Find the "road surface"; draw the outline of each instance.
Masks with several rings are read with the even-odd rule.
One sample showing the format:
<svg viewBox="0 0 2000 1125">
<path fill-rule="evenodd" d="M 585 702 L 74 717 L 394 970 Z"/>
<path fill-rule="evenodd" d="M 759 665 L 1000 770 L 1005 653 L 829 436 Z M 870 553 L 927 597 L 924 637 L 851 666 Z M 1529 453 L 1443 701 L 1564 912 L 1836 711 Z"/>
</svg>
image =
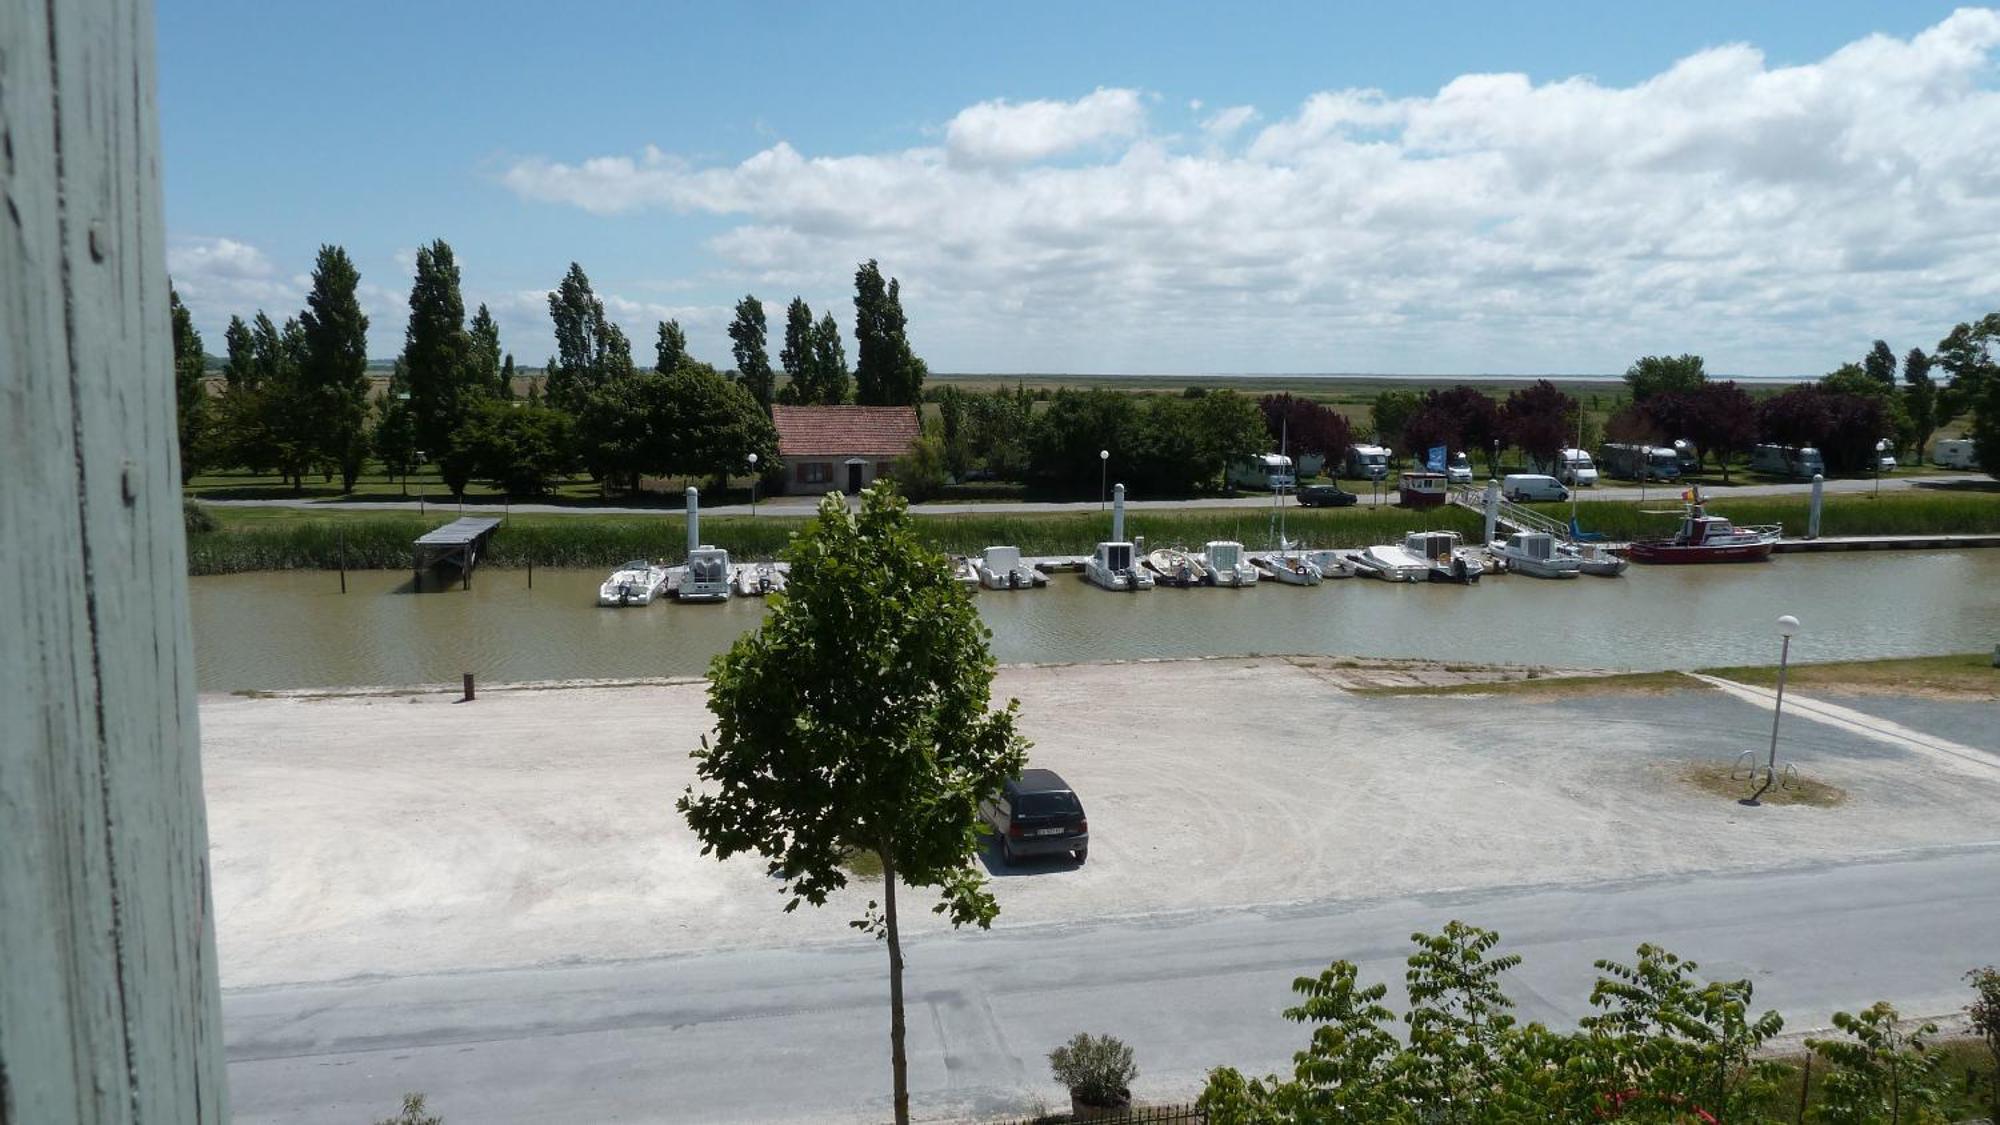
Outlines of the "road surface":
<svg viewBox="0 0 2000 1125">
<path fill-rule="evenodd" d="M 287 498 L 255 499 L 196 499 L 218 507 L 274 507 L 322 510 L 385 511 L 428 511 L 442 516 L 456 513 L 460 507 L 447 499 L 358 501 Z M 995 501 L 989 502 L 929 502 L 913 505 L 913 512 L 925 515 L 1091 513 L 1100 510 L 1100 502 Z M 669 515 L 681 512 L 676 495 L 655 506 L 577 505 L 517 502 L 508 510 L 520 514 L 599 515 Z M 1131 510 L 1269 507 L 1272 498 L 1266 493 L 1225 497 L 1167 500 L 1129 500 L 1127 506 Z M 1980 474 L 1948 473 L 1888 477 L 1879 482 L 1881 492 L 1897 492 L 1923 486 L 1986 480 Z M 1743 485 L 1711 490 L 1715 498 L 1805 494 L 1811 487 L 1805 483 Z M 818 504 L 815 496 L 781 496 L 759 501 L 757 512 L 770 515 L 810 515 Z M 1634 486 L 1602 486 L 1580 490 L 1583 501 L 1641 500 L 1642 490 Z M 1872 479 L 1841 479 L 1824 482 L 1829 494 L 1869 493 L 1878 486 Z M 1680 493 L 1679 485 L 1661 483 L 1643 490 L 1643 497 L 1671 501 Z M 738 503 L 702 507 L 704 515 L 748 515 L 751 507 Z M 1359 493 L 1364 505 L 1372 500 L 1364 482 L 1340 481 L 1342 488 Z M 502 507 L 498 501 L 487 500 L 464 506 L 481 511 Z M 1392 503 L 1393 489 L 1381 496 L 1382 503 Z"/>
<path fill-rule="evenodd" d="M 1777 1007 L 1793 1031 L 1886 997 L 1908 1014 L 1949 1014 L 1966 1002 L 1962 973 L 1994 959 L 2000 923 L 2000 842 L 1743 873 L 1196 913 L 1109 924 L 1074 923 L 922 938 L 909 951 L 910 1056 L 914 1106 L 921 1119 L 1025 1113 L 1060 1104 L 1044 1055 L 1079 1029 L 1119 1035 L 1136 1048 L 1139 1098 L 1170 1101 L 1195 1094 L 1207 1067 L 1227 1063 L 1255 1073 L 1282 1067 L 1308 1034 L 1279 1017 L 1292 979 L 1341 956 L 1360 963 L 1365 979 L 1398 983 L 1409 932 L 1460 918 L 1500 930 L 1505 948 L 1525 956 L 1508 990 L 1525 1018 L 1567 1025 L 1586 1012 L 1594 958 L 1630 959 L 1638 942 L 1652 940 L 1700 962 L 1705 976 L 1752 978 L 1758 1007 Z M 596 965 L 409 977 L 227 992 L 224 1005 L 233 1110 L 238 1120 L 352 1124 L 388 1115 L 404 1091 L 424 1091 L 447 1120 L 474 1122 L 884 1120 L 889 1116 L 885 953 L 859 935 L 843 945 L 707 954 Z"/>
</svg>

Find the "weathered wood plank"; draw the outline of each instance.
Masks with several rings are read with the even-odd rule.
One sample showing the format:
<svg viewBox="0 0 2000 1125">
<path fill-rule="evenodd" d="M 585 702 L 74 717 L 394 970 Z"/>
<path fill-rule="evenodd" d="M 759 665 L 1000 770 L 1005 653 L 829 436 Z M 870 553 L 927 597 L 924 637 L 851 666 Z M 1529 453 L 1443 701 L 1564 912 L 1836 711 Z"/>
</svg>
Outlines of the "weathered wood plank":
<svg viewBox="0 0 2000 1125">
<path fill-rule="evenodd" d="M 0 452 L 0 872 L 0 1119 L 10 1123 L 221 1122 L 226 1113 L 184 566 L 160 196 L 150 3 L 137 0 L 0 0 Z"/>
</svg>

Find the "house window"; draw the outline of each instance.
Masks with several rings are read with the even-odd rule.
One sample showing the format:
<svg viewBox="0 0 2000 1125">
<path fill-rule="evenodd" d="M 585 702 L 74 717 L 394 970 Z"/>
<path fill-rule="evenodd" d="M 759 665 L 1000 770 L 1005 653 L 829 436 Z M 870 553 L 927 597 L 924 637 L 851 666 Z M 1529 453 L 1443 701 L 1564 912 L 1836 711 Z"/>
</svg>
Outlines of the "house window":
<svg viewBox="0 0 2000 1125">
<path fill-rule="evenodd" d="M 811 484 L 820 484 L 827 483 L 831 478 L 830 464 L 823 462 L 801 462 L 798 466 L 798 478 L 800 483 Z"/>
</svg>

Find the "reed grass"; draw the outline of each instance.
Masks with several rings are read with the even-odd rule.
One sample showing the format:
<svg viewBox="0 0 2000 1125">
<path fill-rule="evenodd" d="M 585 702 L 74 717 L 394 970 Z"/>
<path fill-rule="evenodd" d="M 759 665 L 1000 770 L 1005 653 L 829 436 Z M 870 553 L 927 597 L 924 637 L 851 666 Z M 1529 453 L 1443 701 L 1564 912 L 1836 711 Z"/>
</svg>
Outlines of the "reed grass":
<svg viewBox="0 0 2000 1125">
<path fill-rule="evenodd" d="M 351 569 L 396 569 L 410 566 L 412 540 L 447 518 L 406 512 L 316 511 L 208 507 L 217 528 L 188 535 L 190 574 L 204 575 L 263 570 L 331 569 L 344 563 Z M 515 515 L 490 542 L 483 562 L 499 566 L 611 566 L 638 556 L 678 563 L 685 555 L 685 524 L 678 512 L 656 516 Z M 1828 495 L 1822 521 L 1822 535 L 2000 533 L 2000 492 L 1944 494 L 1904 492 L 1875 497 Z M 977 513 L 920 517 L 917 526 L 928 543 L 948 553 L 972 554 L 991 544 L 1011 544 L 1031 555 L 1083 555 L 1109 534 L 1109 514 L 1093 513 Z M 1418 510 L 1363 505 L 1342 509 L 1286 509 L 1286 534 L 1296 541 L 1319 547 L 1354 547 L 1397 540 L 1408 530 L 1453 530 L 1475 539 L 1482 528 L 1479 514 L 1453 507 Z M 1129 509 L 1126 533 L 1156 545 L 1197 545 L 1230 538 L 1258 548 L 1272 542 L 1271 510 L 1263 508 Z M 703 539 L 744 558 L 774 558 L 806 521 L 803 517 L 709 516 L 702 520 Z M 1645 511 L 1676 508 L 1670 495 L 1653 504 L 1595 501 L 1579 507 L 1583 528 L 1620 539 L 1671 532 L 1678 516 Z M 1710 509 L 1743 524 L 1779 523 L 1790 536 L 1804 534 L 1807 508 L 1804 497 L 1749 497 L 1716 500 Z M 1552 518 L 1568 519 L 1568 505 L 1542 506 Z"/>
</svg>

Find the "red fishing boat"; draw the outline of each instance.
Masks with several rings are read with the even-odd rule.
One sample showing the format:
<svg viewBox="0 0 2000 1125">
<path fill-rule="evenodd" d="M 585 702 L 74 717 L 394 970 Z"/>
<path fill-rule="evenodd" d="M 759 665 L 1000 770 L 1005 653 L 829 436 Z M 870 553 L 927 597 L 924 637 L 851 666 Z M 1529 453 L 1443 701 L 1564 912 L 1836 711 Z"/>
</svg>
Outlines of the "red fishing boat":
<svg viewBox="0 0 2000 1125">
<path fill-rule="evenodd" d="M 1441 472 L 1423 471 L 1408 471 L 1399 475 L 1399 505 L 1403 507 L 1428 507 L 1441 506 L 1446 502 L 1449 485 L 1447 475 Z"/>
<path fill-rule="evenodd" d="M 1687 506 L 1681 526 L 1672 538 L 1634 541 L 1624 552 L 1632 561 L 1653 564 L 1682 564 L 1763 561 L 1771 555 L 1783 529 L 1775 525 L 1737 527 L 1724 517 L 1707 515 L 1697 486 L 1682 494 Z"/>
</svg>

